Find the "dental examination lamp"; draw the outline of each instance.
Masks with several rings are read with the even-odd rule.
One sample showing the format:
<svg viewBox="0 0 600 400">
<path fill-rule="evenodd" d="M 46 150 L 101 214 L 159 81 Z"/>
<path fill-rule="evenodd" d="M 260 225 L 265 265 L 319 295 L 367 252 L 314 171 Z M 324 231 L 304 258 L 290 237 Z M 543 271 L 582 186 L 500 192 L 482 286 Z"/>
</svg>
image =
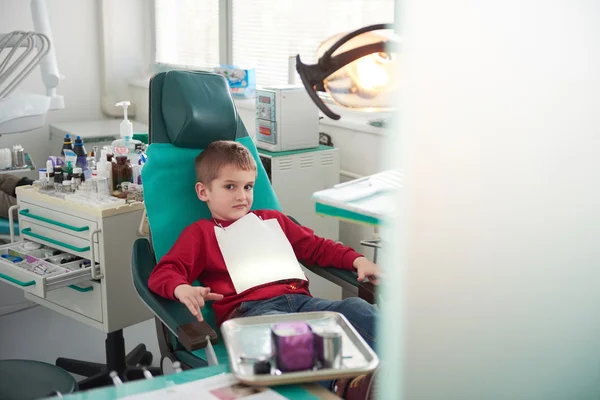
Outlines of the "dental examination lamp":
<svg viewBox="0 0 600 400">
<path fill-rule="evenodd" d="M 5 34 L 0 34 L 0 135 L 5 134 L 29 131 L 43 126 L 48 111 L 65 108 L 63 96 L 57 95 L 56 90 L 60 80 L 57 64 L 52 44 L 52 38 L 45 0 L 32 0 L 30 4 L 33 23 L 35 32 L 15 31 Z M 13 93 L 23 81 L 39 64 L 43 83 L 46 89 L 46 95 Z"/>
<path fill-rule="evenodd" d="M 338 120 L 340 116 L 329 109 L 320 97 L 317 92 L 327 92 L 336 103 L 344 107 L 367 111 L 386 111 L 392 109 L 393 92 L 397 89 L 397 80 L 394 72 L 398 58 L 399 38 L 393 33 L 393 24 L 378 24 L 364 27 L 349 33 L 338 34 L 322 42 L 317 51 L 318 62 L 314 65 L 303 64 L 298 54 L 296 58 L 296 69 L 309 95 L 322 112 L 331 119 Z"/>
</svg>

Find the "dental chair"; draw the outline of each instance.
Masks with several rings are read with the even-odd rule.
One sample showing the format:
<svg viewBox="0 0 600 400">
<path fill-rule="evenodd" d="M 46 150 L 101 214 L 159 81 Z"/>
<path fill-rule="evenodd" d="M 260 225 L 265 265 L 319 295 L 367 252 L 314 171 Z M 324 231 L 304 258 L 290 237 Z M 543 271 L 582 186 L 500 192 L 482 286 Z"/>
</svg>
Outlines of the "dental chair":
<svg viewBox="0 0 600 400">
<path fill-rule="evenodd" d="M 252 209 L 281 209 L 258 155 L 257 149 L 242 122 L 232 100 L 226 80 L 223 76 L 211 73 L 182 71 L 172 71 L 155 75 L 150 84 L 150 114 L 148 160 L 142 172 L 146 210 L 151 233 L 150 240 L 143 238 L 135 241 L 132 257 L 132 269 L 134 285 L 139 295 L 155 315 L 163 373 L 167 373 L 174 361 L 179 361 L 184 369 L 202 367 L 210 364 L 204 349 L 210 337 L 218 363 L 228 365 L 227 354 L 218 329 L 211 302 L 201 310 L 205 321 L 199 324 L 183 304 L 160 297 L 148 290 L 148 279 L 158 260 L 168 252 L 186 226 L 201 218 L 210 218 L 208 207 L 198 199 L 194 189 L 195 181 L 194 159 L 209 143 L 219 140 L 235 140 L 246 146 L 255 158 L 258 174 L 254 189 L 254 200 Z M 374 290 L 371 283 L 358 283 L 355 273 L 337 269 L 305 266 L 310 270 L 336 283 L 344 281 L 359 287 L 361 293 L 373 296 Z"/>
</svg>

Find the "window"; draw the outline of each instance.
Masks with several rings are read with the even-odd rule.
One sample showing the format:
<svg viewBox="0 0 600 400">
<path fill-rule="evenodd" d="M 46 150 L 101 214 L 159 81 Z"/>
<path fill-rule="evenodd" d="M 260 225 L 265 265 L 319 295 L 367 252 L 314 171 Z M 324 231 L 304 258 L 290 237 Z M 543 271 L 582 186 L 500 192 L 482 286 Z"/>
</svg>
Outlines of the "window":
<svg viewBox="0 0 600 400">
<path fill-rule="evenodd" d="M 271 0 L 155 0 L 156 48 L 156 61 L 160 63 L 182 65 L 197 68 L 215 67 L 220 64 L 229 64 L 256 69 L 257 85 L 264 86 L 287 83 L 289 58 L 299 53 L 304 63 L 315 63 L 316 49 L 322 41 L 340 32 L 349 31 L 371 24 L 393 22 L 394 0 L 311 0 L 293 1 Z M 219 26 L 219 22 L 229 21 L 231 26 Z M 225 52 L 219 45 L 225 43 Z M 296 82 L 301 83 L 297 76 Z"/>
<path fill-rule="evenodd" d="M 219 64 L 219 0 L 155 0 L 155 24 L 156 62 L 161 63 L 200 68 L 211 68 Z"/>
<path fill-rule="evenodd" d="M 233 0 L 232 14 L 232 46 L 233 64 L 256 68 L 257 84 L 262 86 L 277 84 L 284 84 L 288 82 L 288 57 L 300 54 L 303 63 L 315 63 L 316 49 L 322 41 L 340 32 L 349 31 L 368 25 L 378 23 L 393 22 L 394 8 L 394 0 L 311 0 L 291 1 L 269 0 Z M 300 84 L 300 79 L 296 76 L 296 82 Z"/>
</svg>

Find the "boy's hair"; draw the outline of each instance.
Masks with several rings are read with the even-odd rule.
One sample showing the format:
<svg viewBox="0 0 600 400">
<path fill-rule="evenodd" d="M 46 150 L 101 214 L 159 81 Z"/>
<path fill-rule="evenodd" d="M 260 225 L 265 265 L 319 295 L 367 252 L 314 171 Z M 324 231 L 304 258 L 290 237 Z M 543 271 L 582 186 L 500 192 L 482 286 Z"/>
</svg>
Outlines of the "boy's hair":
<svg viewBox="0 0 600 400">
<path fill-rule="evenodd" d="M 244 146 L 234 141 L 226 141 L 222 140 L 213 142 L 208 145 L 205 150 L 198 155 L 195 160 L 195 168 L 197 181 L 209 186 L 214 179 L 218 178 L 220 172 L 223 167 L 230 165 L 242 170 L 247 171 L 257 170 L 256 162 L 248 149 Z"/>
</svg>

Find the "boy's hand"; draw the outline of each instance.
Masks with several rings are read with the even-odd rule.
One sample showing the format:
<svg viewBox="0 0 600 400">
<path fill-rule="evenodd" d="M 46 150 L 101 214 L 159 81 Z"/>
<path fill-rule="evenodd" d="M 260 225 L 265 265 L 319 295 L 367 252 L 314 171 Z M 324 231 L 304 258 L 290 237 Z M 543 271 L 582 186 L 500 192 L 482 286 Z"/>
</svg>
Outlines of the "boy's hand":
<svg viewBox="0 0 600 400">
<path fill-rule="evenodd" d="M 355 259 L 353 263 L 353 267 L 357 270 L 358 276 L 357 280 L 360 282 L 363 282 L 365 278 L 369 278 L 369 281 L 374 284 L 378 284 L 381 275 L 381 271 L 379 267 L 375 264 L 364 257 L 360 257 Z"/>
<path fill-rule="evenodd" d="M 201 322 L 204 320 L 201 312 L 202 307 L 204 306 L 206 301 L 217 300 L 221 300 L 224 296 L 221 294 L 211 293 L 210 288 L 204 287 L 195 287 L 185 284 L 175 287 L 174 295 L 181 303 L 185 304 L 193 315 Z"/>
</svg>

